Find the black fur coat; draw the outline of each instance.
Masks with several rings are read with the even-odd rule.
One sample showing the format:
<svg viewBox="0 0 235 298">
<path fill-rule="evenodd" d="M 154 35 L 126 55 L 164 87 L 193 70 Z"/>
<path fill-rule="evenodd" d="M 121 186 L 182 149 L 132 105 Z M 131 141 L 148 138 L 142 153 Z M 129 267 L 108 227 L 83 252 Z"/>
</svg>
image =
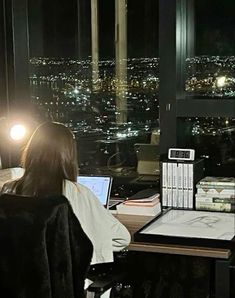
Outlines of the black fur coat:
<svg viewBox="0 0 235 298">
<path fill-rule="evenodd" d="M 62 196 L 46 198 L 32 198 L 3 194 L 0 198 L 0 297 L 5 298 L 81 298 L 84 294 L 84 282 L 91 259 L 92 253 L 92 245 L 90 241 L 83 231 L 66 198 Z"/>
</svg>

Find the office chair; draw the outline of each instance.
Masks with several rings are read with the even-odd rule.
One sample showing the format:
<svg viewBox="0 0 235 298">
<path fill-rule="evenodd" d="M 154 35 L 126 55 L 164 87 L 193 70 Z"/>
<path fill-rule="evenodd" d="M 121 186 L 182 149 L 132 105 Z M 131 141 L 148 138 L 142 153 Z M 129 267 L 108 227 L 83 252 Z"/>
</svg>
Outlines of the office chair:
<svg viewBox="0 0 235 298">
<path fill-rule="evenodd" d="M 87 291 L 92 293 L 95 295 L 92 297 L 97 298 L 99 298 L 108 290 L 118 286 L 124 279 L 126 275 L 124 272 L 117 274 L 106 274 L 106 273 L 102 276 L 98 276 L 97 280 L 95 281 L 89 286 Z"/>
<path fill-rule="evenodd" d="M 26 197 L 16 195 L 4 194 L 0 196 L 0 289 L 1 297 L 14 298 L 79 298 L 84 297 L 84 283 L 91 259 L 92 255 L 92 244 L 82 229 L 80 224 L 73 212 L 66 198 L 62 196 L 57 196 L 44 198 Z"/>
<path fill-rule="evenodd" d="M 93 298 L 100 298 L 109 288 L 114 290 L 122 288 L 122 285 L 125 284 L 126 280 L 128 276 L 128 273 L 126 269 L 126 263 L 127 251 L 125 250 L 120 252 L 116 252 L 114 255 L 114 263 L 108 263 L 98 264 L 91 266 L 89 271 L 88 276 L 94 282 L 87 288 L 88 292 L 92 292 L 94 294 Z M 109 296 L 113 298 L 113 295 Z"/>
</svg>

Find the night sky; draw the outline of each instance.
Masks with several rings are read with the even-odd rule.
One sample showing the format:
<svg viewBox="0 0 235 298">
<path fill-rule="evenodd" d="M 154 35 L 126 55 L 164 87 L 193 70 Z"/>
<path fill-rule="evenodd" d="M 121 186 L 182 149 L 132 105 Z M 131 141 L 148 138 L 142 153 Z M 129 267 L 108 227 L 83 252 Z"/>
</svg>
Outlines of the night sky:
<svg viewBox="0 0 235 298">
<path fill-rule="evenodd" d="M 29 28 L 31 44 L 31 56 L 40 55 L 39 50 L 42 47 L 41 54 L 48 57 L 64 57 L 85 58 L 91 55 L 90 13 L 90 1 L 86 0 L 80 0 L 79 5 L 80 13 L 78 18 L 78 11 L 77 0 L 56 1 L 41 0 L 42 4 L 40 8 L 34 4 L 39 1 L 29 0 L 29 16 L 30 24 Z M 196 9 L 195 10 L 196 46 L 196 55 L 235 55 L 235 0 L 195 0 Z M 128 57 L 132 58 L 137 57 L 158 57 L 158 1 L 154 0 L 128 0 L 127 16 L 128 28 Z M 99 23 L 100 59 L 113 59 L 115 56 L 115 35 L 114 28 L 115 4 L 115 0 L 99 0 Z"/>
<path fill-rule="evenodd" d="M 219 55 L 226 56 L 235 55 L 235 0 L 223 0 L 225 1 L 217 0 L 195 0 L 196 8 L 195 12 L 196 16 L 195 20 L 196 30 L 196 55 Z"/>
</svg>

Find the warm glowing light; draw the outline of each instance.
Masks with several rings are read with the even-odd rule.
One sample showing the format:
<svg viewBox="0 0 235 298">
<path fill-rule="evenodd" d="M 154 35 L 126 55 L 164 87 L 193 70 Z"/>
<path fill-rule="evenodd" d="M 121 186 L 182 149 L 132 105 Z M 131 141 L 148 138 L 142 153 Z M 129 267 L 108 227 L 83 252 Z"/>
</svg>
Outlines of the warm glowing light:
<svg viewBox="0 0 235 298">
<path fill-rule="evenodd" d="M 217 87 L 219 87 L 220 88 L 225 86 L 226 82 L 226 77 L 224 76 L 220 76 L 222 77 L 217 77 L 216 79 L 216 83 Z"/>
<path fill-rule="evenodd" d="M 10 130 L 10 135 L 13 140 L 20 140 L 24 138 L 26 131 L 26 130 L 24 126 L 20 124 L 15 124 L 17 125 L 12 126 Z"/>
</svg>

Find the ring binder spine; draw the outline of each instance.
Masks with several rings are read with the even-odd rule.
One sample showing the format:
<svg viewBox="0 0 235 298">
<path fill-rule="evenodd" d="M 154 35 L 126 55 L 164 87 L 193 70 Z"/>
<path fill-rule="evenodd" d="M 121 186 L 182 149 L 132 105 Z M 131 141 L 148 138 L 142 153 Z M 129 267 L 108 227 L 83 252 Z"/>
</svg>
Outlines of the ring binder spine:
<svg viewBox="0 0 235 298">
<path fill-rule="evenodd" d="M 183 162 L 171 160 L 165 160 L 161 161 L 160 165 L 161 173 L 160 177 L 161 195 L 161 201 L 163 207 L 172 207 L 178 209 L 195 209 L 195 201 L 196 185 L 198 181 L 204 177 L 204 159 L 197 159 L 193 161 L 185 161 Z"/>
</svg>

